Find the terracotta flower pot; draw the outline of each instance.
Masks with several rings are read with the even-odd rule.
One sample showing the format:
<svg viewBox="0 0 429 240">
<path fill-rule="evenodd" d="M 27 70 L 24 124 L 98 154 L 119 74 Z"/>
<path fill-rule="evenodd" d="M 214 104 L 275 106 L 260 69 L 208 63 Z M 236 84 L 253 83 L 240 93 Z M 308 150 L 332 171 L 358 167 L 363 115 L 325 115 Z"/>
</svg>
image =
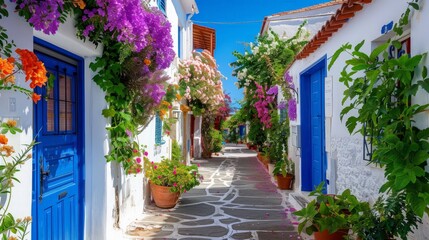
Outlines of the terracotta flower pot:
<svg viewBox="0 0 429 240">
<path fill-rule="evenodd" d="M 180 195 L 179 192 L 172 192 L 170 191 L 171 187 L 169 187 L 161 186 L 150 183 L 151 192 L 155 202 L 156 206 L 160 208 L 172 208 L 176 205 Z"/>
<path fill-rule="evenodd" d="M 346 235 L 347 237 L 348 231 L 347 229 L 341 229 L 336 232 L 329 234 L 328 230 L 324 230 L 323 232 L 314 232 L 314 236 L 315 240 L 343 240 Z"/>
<path fill-rule="evenodd" d="M 285 178 L 282 174 L 278 174 L 277 176 L 277 180 L 278 188 L 284 190 L 291 190 L 293 186 L 293 180 L 294 176 L 290 174 L 287 174 Z"/>
</svg>

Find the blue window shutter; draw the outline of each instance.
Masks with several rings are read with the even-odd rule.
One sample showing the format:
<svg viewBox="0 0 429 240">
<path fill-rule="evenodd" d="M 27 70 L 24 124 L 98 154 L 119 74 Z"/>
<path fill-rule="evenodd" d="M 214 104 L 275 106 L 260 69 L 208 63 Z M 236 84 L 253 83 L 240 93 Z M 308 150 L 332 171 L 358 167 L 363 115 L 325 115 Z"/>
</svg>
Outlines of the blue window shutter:
<svg viewBox="0 0 429 240">
<path fill-rule="evenodd" d="M 181 55 L 181 44 L 182 40 L 181 39 L 182 35 L 181 37 L 182 33 L 182 29 L 179 25 L 178 30 L 178 56 L 179 58 L 183 57 Z"/>
<path fill-rule="evenodd" d="M 162 121 L 158 113 L 156 114 L 155 131 L 155 144 L 161 145 L 162 143 Z"/>
<path fill-rule="evenodd" d="M 157 4 L 159 9 L 165 14 L 166 14 L 166 1 L 164 0 L 157 0 Z"/>
</svg>

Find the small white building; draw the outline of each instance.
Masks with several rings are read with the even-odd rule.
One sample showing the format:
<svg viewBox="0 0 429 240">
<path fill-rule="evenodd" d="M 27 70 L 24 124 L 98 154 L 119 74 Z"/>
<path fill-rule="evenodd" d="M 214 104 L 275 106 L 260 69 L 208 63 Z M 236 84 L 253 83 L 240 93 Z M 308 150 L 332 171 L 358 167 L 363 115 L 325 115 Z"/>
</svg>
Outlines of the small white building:
<svg viewBox="0 0 429 240">
<path fill-rule="evenodd" d="M 327 193 L 339 193 L 348 188 L 361 200 L 373 202 L 378 196 L 379 188 L 384 182 L 384 170 L 364 160 L 367 156 L 364 152 L 364 138 L 361 134 L 350 135 L 345 125 L 340 119 L 340 113 L 343 108 L 341 103 L 345 86 L 338 81 L 348 55 L 343 53 L 329 71 L 327 67 L 332 56 L 344 43 L 350 43 L 354 46 L 365 40 L 362 51 L 369 53 L 387 38 L 393 22 L 397 22 L 407 7 L 407 1 L 403 0 L 392 1 L 388 0 L 349 0 L 341 4 L 333 17 L 324 24 L 287 70 L 293 78 L 296 87 L 299 93 L 297 111 L 297 121 L 291 121 L 291 134 L 289 148 L 289 155 L 297 164 L 295 190 L 306 192 L 313 190 L 322 181 L 327 182 Z M 429 23 L 429 9 L 427 1 L 419 1 L 421 5 L 420 11 L 412 11 L 410 24 L 406 28 L 404 34 L 400 39 L 403 44 L 402 50 L 412 55 L 429 52 L 427 24 Z M 429 223 L 426 216 L 424 225 L 419 227 L 414 239 L 429 239 Z M 429 126 L 429 117 L 427 113 L 417 118 L 416 124 L 425 128 Z M 419 93 L 412 101 L 423 103 L 427 103 L 429 95 Z M 425 58 L 424 65 L 429 66 L 429 59 Z"/>
<path fill-rule="evenodd" d="M 315 35 L 332 15 L 334 15 L 343 2 L 342 0 L 334 0 L 328 2 L 303 8 L 301 9 L 277 13 L 266 17 L 265 16 L 260 32 L 261 35 L 270 31 L 277 33 L 280 37 L 289 38 L 295 35 L 300 25 L 301 25 L 306 21 L 304 28 L 309 35 L 310 38 Z"/>
<path fill-rule="evenodd" d="M 14 11 L 15 3 L 7 2 L 10 17 L 0 19 L 0 25 L 6 29 L 10 40 L 14 40 L 16 47 L 35 51 L 41 60 L 45 61 L 45 66 L 57 69 L 60 82 L 65 78 L 65 101 L 58 99 L 59 108 L 64 105 L 68 106 L 60 118 L 56 112 L 50 112 L 47 101 L 41 101 L 35 107 L 31 100 L 13 92 L 0 92 L 0 120 L 14 119 L 18 120 L 18 126 L 23 129 L 23 133 L 10 138 L 10 142 L 18 153 L 22 144 L 30 143 L 36 136 L 42 143 L 36 146 L 33 159 L 22 166 L 17 176 L 21 183 L 14 185 L 10 210 L 15 217 L 32 216 L 31 239 L 88 239 L 92 240 L 121 239 L 122 230 L 139 214 L 143 213 L 147 197 L 143 174 L 125 176 L 121 165 L 112 162 L 106 163 L 105 156 L 109 151 L 109 138 L 106 127 L 111 123 L 100 114 L 106 107 L 105 94 L 92 79 L 94 74 L 88 66 L 94 59 L 102 54 L 103 47 L 84 42 L 77 38 L 73 20 L 70 18 L 63 24 L 55 35 L 47 35 L 34 29 Z M 190 19 L 198 10 L 195 0 L 152 0 L 149 4 L 161 6 L 172 26 L 171 32 L 174 42 L 174 48 L 177 58 L 185 58 L 190 56 L 192 51 L 192 25 Z M 163 144 L 155 143 L 155 135 L 157 122 L 155 117 L 138 137 L 140 143 L 146 145 L 150 160 L 159 161 L 161 156 L 170 157 L 171 151 L 171 139 L 167 136 L 163 136 Z M 185 137 L 189 139 L 189 134 L 182 133 L 182 127 L 177 127 L 176 137 L 180 145 Z M 167 71 L 173 80 L 178 60 L 176 59 Z M 24 77 L 20 74 L 16 80 L 18 85 L 24 85 Z M 57 135 L 67 135 L 67 141 Z M 179 111 L 177 117 L 182 118 Z"/>
</svg>

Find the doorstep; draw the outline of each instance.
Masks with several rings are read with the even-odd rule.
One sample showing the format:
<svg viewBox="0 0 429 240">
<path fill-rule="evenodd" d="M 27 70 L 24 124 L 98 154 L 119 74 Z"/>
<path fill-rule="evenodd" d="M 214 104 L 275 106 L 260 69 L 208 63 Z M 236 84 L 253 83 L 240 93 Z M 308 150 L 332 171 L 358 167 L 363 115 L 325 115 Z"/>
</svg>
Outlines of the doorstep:
<svg viewBox="0 0 429 240">
<path fill-rule="evenodd" d="M 305 192 L 297 191 L 295 192 L 291 192 L 289 195 L 289 202 L 293 205 L 296 210 L 301 210 L 302 208 L 306 207 L 309 202 L 314 198 L 309 196 L 308 197 L 309 192 Z"/>
</svg>

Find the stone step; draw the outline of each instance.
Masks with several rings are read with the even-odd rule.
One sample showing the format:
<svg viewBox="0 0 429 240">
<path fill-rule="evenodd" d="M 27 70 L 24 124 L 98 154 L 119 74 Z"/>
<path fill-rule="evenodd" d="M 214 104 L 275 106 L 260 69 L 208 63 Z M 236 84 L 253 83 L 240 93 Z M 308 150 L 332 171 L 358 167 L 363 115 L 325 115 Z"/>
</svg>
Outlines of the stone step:
<svg viewBox="0 0 429 240">
<path fill-rule="evenodd" d="M 289 202 L 298 210 L 300 210 L 306 206 L 311 200 L 306 196 L 303 193 L 299 192 L 294 192 L 289 194 Z"/>
</svg>

